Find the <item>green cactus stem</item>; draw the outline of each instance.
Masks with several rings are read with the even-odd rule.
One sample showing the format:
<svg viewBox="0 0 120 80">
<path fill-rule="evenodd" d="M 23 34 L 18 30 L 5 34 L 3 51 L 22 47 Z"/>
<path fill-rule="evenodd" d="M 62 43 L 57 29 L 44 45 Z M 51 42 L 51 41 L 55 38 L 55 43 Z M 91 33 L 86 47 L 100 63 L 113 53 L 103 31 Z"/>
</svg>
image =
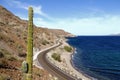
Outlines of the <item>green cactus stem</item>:
<svg viewBox="0 0 120 80">
<path fill-rule="evenodd" d="M 32 72 L 33 58 L 33 8 L 31 7 L 29 7 L 29 14 L 28 12 L 29 16 L 28 27 L 28 31 L 27 42 L 28 40 L 27 45 L 27 59 L 26 60 L 28 64 L 28 72 L 26 76 L 26 80 L 32 80 Z"/>
</svg>

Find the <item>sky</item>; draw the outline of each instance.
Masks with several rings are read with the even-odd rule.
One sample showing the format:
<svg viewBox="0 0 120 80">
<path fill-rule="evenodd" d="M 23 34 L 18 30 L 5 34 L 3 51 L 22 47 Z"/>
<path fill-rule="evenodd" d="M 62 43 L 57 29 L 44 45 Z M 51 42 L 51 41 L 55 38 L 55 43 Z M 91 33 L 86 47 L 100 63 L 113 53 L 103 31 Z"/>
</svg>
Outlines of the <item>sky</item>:
<svg viewBox="0 0 120 80">
<path fill-rule="evenodd" d="M 34 13 L 34 24 L 40 27 L 50 28 L 55 29 L 62 29 L 75 35 L 107 35 L 116 34 L 120 33 L 120 0 L 0 0 L 0 5 L 1 5 L 6 8 L 14 14 L 22 19 L 28 20 L 28 7 L 31 6 L 33 7 Z"/>
</svg>

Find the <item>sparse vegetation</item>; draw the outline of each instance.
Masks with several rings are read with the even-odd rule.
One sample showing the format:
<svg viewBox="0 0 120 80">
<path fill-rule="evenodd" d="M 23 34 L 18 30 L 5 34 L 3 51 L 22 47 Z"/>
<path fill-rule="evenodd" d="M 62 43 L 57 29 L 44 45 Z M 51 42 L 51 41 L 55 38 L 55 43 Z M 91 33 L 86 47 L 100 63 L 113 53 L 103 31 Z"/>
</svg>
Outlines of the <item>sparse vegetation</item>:
<svg viewBox="0 0 120 80">
<path fill-rule="evenodd" d="M 61 62 L 61 58 L 60 54 L 56 53 L 53 53 L 52 56 L 52 58 L 59 62 Z"/>
<path fill-rule="evenodd" d="M 4 55 L 0 50 L 0 58 L 3 58 L 4 56 Z"/>
<path fill-rule="evenodd" d="M 9 39 L 9 37 L 4 35 L 5 34 L 1 34 L 0 32 L 0 40 L 8 41 Z"/>
<path fill-rule="evenodd" d="M 49 44 L 49 42 L 47 40 L 43 40 L 42 43 L 44 45 Z"/>
<path fill-rule="evenodd" d="M 2 57 L 3 54 L 4 57 L 8 55 L 11 55 L 8 51 L 4 49 L 0 49 L 0 53 Z"/>
<path fill-rule="evenodd" d="M 9 75 L 3 74 L 1 75 L 0 76 L 0 80 L 11 80 L 10 77 L 7 76 Z"/>
<path fill-rule="evenodd" d="M 18 53 L 18 56 L 21 57 L 26 57 L 26 53 Z"/>
<path fill-rule="evenodd" d="M 73 49 L 69 46 L 64 46 L 64 48 L 67 52 L 71 52 L 72 50 Z"/>
<path fill-rule="evenodd" d="M 33 69 L 33 74 L 38 76 L 39 77 L 43 76 L 42 75 L 42 71 L 40 69 L 34 68 Z"/>
<path fill-rule="evenodd" d="M 14 61 L 18 59 L 12 56 L 9 56 L 8 59 L 10 61 Z"/>
<path fill-rule="evenodd" d="M 5 67 L 7 64 L 8 66 L 8 63 L 6 59 L 0 59 L 0 68 Z"/>
<path fill-rule="evenodd" d="M 8 61 L 17 61 L 17 58 L 16 58 L 12 55 L 6 50 L 2 49 L 0 49 L 0 67 L 4 67 L 8 65 Z"/>
</svg>

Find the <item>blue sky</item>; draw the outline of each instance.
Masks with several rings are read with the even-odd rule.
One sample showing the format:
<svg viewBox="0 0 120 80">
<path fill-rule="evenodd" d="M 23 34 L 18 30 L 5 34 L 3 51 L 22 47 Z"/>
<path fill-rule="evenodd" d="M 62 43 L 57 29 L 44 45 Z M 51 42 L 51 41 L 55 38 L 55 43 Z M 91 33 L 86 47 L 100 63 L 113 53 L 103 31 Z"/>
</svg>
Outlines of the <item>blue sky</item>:
<svg viewBox="0 0 120 80">
<path fill-rule="evenodd" d="M 76 35 L 104 35 L 115 34 L 120 33 L 120 0 L 0 0 L 0 5 L 4 6 L 6 8 L 17 16 L 18 16 L 23 19 L 27 19 L 28 17 L 28 11 L 27 11 L 29 6 L 32 6 L 34 10 L 34 24 L 41 27 L 44 27 L 56 29 L 64 29 L 64 30 Z"/>
</svg>

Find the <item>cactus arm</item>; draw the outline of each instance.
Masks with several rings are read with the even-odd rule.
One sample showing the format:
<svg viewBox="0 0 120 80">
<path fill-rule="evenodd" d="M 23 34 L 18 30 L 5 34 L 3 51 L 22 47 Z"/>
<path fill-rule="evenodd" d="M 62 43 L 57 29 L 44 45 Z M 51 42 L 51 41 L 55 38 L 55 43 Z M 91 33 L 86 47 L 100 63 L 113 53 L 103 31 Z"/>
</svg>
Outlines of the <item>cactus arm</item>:
<svg viewBox="0 0 120 80">
<path fill-rule="evenodd" d="M 22 66 L 22 71 L 23 73 L 27 73 L 28 71 L 28 65 L 26 61 L 23 61 Z"/>
</svg>

